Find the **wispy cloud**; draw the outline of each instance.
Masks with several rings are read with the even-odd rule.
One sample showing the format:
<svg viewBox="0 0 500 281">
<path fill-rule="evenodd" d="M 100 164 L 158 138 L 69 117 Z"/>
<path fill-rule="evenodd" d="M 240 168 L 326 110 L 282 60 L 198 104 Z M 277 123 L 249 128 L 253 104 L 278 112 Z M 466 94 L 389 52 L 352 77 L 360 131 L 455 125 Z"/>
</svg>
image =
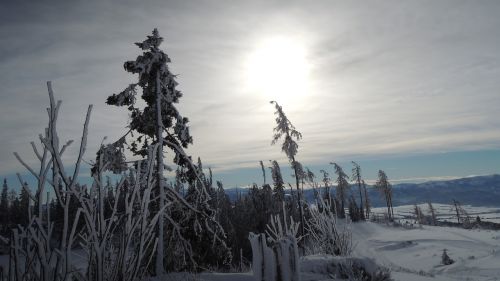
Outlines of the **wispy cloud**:
<svg viewBox="0 0 500 281">
<path fill-rule="evenodd" d="M 95 103 L 87 158 L 92 158 L 104 134 L 115 139 L 126 130 L 127 114 L 124 110 L 104 105 L 105 98 L 123 88 L 136 78 L 122 70 L 123 61 L 135 58 L 140 51 L 133 45 L 157 26 L 165 39 L 164 47 L 173 60 L 171 67 L 178 74 L 179 86 L 184 93 L 179 108 L 191 121 L 195 143 L 188 151 L 221 171 L 253 166 L 258 160 L 283 159 L 279 147 L 270 147 L 274 116 L 268 101 L 275 97 L 265 97 L 245 88 L 245 59 L 259 41 L 275 36 L 293 36 L 302 40 L 312 66 L 307 97 L 299 102 L 281 101 L 289 117 L 305 137 L 300 144 L 300 160 L 312 164 L 327 163 L 333 159 L 346 159 L 352 156 L 421 153 L 500 148 L 500 122 L 498 118 L 500 61 L 500 4 L 494 1 L 477 3 L 462 1 L 420 1 L 416 2 L 382 1 L 359 3 L 348 1 L 317 1 L 313 3 L 281 1 L 198 1 L 148 1 L 139 3 L 131 1 L 61 1 L 52 3 L 20 1 L 0 3 L 0 72 L 1 95 L 0 112 L 0 175 L 20 168 L 11 155 L 12 150 L 29 156 L 29 140 L 35 139 L 45 125 L 47 97 L 44 86 L 45 80 L 54 80 L 55 96 L 64 100 L 59 127 L 63 136 L 78 140 L 87 103 Z M 67 155 L 69 161 L 77 149 Z"/>
</svg>

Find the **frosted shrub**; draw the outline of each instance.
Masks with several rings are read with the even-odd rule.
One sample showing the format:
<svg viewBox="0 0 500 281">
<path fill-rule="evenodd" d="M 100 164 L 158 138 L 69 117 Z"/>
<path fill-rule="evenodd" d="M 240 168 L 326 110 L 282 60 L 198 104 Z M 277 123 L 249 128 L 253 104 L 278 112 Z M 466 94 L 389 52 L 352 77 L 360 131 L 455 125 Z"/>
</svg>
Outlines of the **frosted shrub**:
<svg viewBox="0 0 500 281">
<path fill-rule="evenodd" d="M 118 199 L 111 207 L 111 214 L 106 216 L 104 200 L 106 190 L 103 185 L 102 172 L 112 164 L 103 160 L 107 157 L 101 157 L 93 174 L 94 181 L 90 187 L 80 186 L 78 182 L 80 169 L 87 142 L 88 128 L 92 106 L 89 106 L 85 120 L 77 159 L 71 172 L 62 162 L 62 154 L 73 141 L 69 141 L 60 147 L 56 127 L 61 100 L 55 103 L 50 82 L 48 82 L 50 105 L 48 109 L 49 122 L 44 135 L 40 135 L 41 150 L 32 142 L 32 146 L 40 165 L 38 174 L 15 152 L 16 157 L 21 163 L 37 180 L 37 188 L 35 194 L 31 194 L 29 190 L 23 185 L 33 204 L 38 209 L 28 211 L 29 222 L 27 226 L 14 229 L 9 241 L 10 247 L 8 280 L 16 281 L 29 280 L 53 281 L 74 280 L 139 280 L 144 277 L 157 243 L 154 234 L 162 208 L 157 214 L 151 214 L 152 189 L 155 185 L 155 179 L 152 174 L 155 151 L 159 150 L 157 145 L 148 148 L 148 156 L 144 164 L 138 163 L 134 182 L 129 182 L 129 188 L 122 190 L 124 177 L 114 190 L 115 198 L 124 198 L 125 211 L 118 212 Z M 59 244 L 55 245 L 54 224 L 49 208 L 43 208 L 45 191 L 47 186 L 51 187 L 63 212 L 63 222 Z M 84 263 L 77 266 L 73 260 L 73 250 L 78 240 L 85 253 Z M 78 209 L 74 215 L 69 214 L 70 206 L 77 205 Z M 47 176 L 52 167 L 52 177 Z M 44 205 L 48 206 L 48 194 Z M 83 221 L 83 230 L 78 224 Z M 19 181 L 24 182 L 19 174 Z"/>
<path fill-rule="evenodd" d="M 339 256 L 347 256 L 353 251 L 352 237 L 352 233 L 349 225 L 346 220 L 337 220 L 337 215 L 333 212 L 329 202 L 325 202 L 322 198 L 319 198 L 319 206 L 310 209 L 310 218 L 307 223 L 310 239 L 314 249 L 318 249 L 321 253 Z"/>
</svg>

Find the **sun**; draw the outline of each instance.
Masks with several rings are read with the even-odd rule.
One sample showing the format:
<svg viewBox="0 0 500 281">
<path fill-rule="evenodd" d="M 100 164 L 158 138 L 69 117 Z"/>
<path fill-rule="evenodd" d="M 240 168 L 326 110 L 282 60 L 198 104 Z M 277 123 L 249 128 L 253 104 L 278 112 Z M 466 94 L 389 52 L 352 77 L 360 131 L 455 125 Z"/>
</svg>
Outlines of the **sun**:
<svg viewBox="0 0 500 281">
<path fill-rule="evenodd" d="M 246 62 L 247 80 L 248 86 L 252 91 L 263 95 L 268 99 L 280 101 L 289 100 L 297 100 L 307 95 L 309 72 L 310 67 L 307 58 L 306 50 L 299 40 L 283 37 L 274 37 L 261 42 L 249 56 Z"/>
</svg>

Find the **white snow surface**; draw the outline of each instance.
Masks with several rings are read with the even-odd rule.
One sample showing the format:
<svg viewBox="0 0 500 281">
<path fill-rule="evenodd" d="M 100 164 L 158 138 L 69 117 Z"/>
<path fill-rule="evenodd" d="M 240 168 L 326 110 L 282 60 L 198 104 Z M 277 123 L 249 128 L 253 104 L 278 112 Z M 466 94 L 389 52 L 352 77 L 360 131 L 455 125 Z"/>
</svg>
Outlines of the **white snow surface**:
<svg viewBox="0 0 500 281">
<path fill-rule="evenodd" d="M 475 220 L 478 215 L 482 221 L 488 221 L 498 223 L 500 223 L 500 208 L 496 207 L 482 207 L 466 205 L 462 205 L 463 209 L 468 213 L 472 220 Z M 444 221 L 457 222 L 455 209 L 453 205 L 445 204 L 441 204 L 433 203 L 438 222 L 439 221 Z M 394 209 L 395 219 L 400 219 L 402 220 L 415 217 L 414 212 L 414 205 L 403 205 L 392 208 Z M 387 213 L 387 208 L 385 207 L 372 208 L 371 211 L 377 214 L 382 215 Z M 422 211 L 424 215 L 430 215 L 429 211 L 428 204 L 418 204 Z"/>
<path fill-rule="evenodd" d="M 355 247 L 353 257 L 374 260 L 377 264 L 390 268 L 393 279 L 405 281 L 436 280 L 468 280 L 472 281 L 493 280 L 500 280 L 500 231 L 480 229 L 465 229 L 452 227 L 430 226 L 417 227 L 410 229 L 371 222 L 352 223 L 353 236 Z M 336 258 L 327 256 L 309 256 L 301 258 L 301 281 L 324 280 L 335 280 L 323 271 Z M 206 272 L 195 275 L 186 273 L 172 274 L 152 279 L 159 281 L 177 280 L 222 281 L 236 280 L 249 281 L 254 279 L 252 273 L 214 273 Z M 443 249 L 447 249 L 448 254 L 456 263 L 446 266 L 441 264 L 441 256 Z M 7 268 L 7 259 L 4 255 L 0 260 L 4 267 Z"/>
<path fill-rule="evenodd" d="M 353 224 L 353 236 L 357 245 L 354 251 L 354 256 L 362 256 L 374 258 L 378 264 L 391 268 L 393 279 L 398 280 L 405 280 L 409 281 L 418 280 L 500 280 L 500 231 L 474 229 L 470 230 L 452 227 L 426 226 L 409 229 L 378 224 L 370 222 Z M 441 264 L 441 256 L 443 249 L 447 249 L 448 254 L 456 263 L 445 266 Z"/>
<path fill-rule="evenodd" d="M 417 281 L 432 280 L 436 281 L 461 280 L 467 281 L 500 280 L 500 231 L 477 229 L 470 230 L 452 227 L 426 226 L 409 229 L 370 222 L 352 223 L 353 237 L 356 246 L 352 256 L 366 260 L 372 259 L 379 265 L 389 268 L 393 279 L 404 281 Z M 341 279 L 334 279 L 326 273 L 326 269 L 336 258 L 328 256 L 309 256 L 301 258 L 301 281 L 324 280 L 343 280 Z M 203 273 L 183 278 L 169 276 L 156 280 L 194 280 L 205 281 L 253 280 L 251 271 L 250 273 Z M 441 256 L 443 249 L 447 249 L 448 254 L 456 263 L 446 266 L 441 264 Z"/>
</svg>

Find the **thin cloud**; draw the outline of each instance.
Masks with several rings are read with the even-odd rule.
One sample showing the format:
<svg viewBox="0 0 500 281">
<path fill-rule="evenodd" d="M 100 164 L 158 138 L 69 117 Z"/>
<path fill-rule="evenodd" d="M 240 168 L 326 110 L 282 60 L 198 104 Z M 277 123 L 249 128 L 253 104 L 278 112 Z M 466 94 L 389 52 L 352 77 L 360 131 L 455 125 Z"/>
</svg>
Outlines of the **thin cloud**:
<svg viewBox="0 0 500 281">
<path fill-rule="evenodd" d="M 134 59 L 141 52 L 132 42 L 140 41 L 156 26 L 165 38 L 164 48 L 172 59 L 171 70 L 178 74 L 179 88 L 184 94 L 179 107 L 181 113 L 190 119 L 194 143 L 189 152 L 223 172 L 252 166 L 260 160 L 277 159 L 285 161 L 278 146 L 270 147 L 274 118 L 273 109 L 267 102 L 274 97 L 262 96 L 244 87 L 246 76 L 244 62 L 259 41 L 276 36 L 294 36 L 302 40 L 311 64 L 308 94 L 301 102 L 281 101 L 288 116 L 303 135 L 299 151 L 300 160 L 311 165 L 353 157 L 469 150 L 499 149 L 500 145 L 500 122 L 498 118 L 500 61 L 500 4 L 495 2 L 429 1 L 410 2 L 390 1 L 363 3 L 340 1 L 316 1 L 309 3 L 282 1 L 198 1 L 150 1 L 142 3 L 131 1 L 88 1 L 41 3 L 18 1 L 0 3 L 0 36 L 5 43 L 0 46 L 1 121 L 0 174 L 8 174 L 20 168 L 11 155 L 16 150 L 29 159 L 29 140 L 35 140 L 46 124 L 44 108 L 47 104 L 45 81 L 53 79 L 56 97 L 63 100 L 59 129 L 63 138 L 78 140 L 87 104 L 94 103 L 87 158 L 91 160 L 103 137 L 114 139 L 126 132 L 127 110 L 104 105 L 106 97 L 121 90 L 137 78 L 122 70 L 123 61 Z M 77 154 L 75 149 L 68 152 L 65 160 L 69 161 Z"/>
</svg>

